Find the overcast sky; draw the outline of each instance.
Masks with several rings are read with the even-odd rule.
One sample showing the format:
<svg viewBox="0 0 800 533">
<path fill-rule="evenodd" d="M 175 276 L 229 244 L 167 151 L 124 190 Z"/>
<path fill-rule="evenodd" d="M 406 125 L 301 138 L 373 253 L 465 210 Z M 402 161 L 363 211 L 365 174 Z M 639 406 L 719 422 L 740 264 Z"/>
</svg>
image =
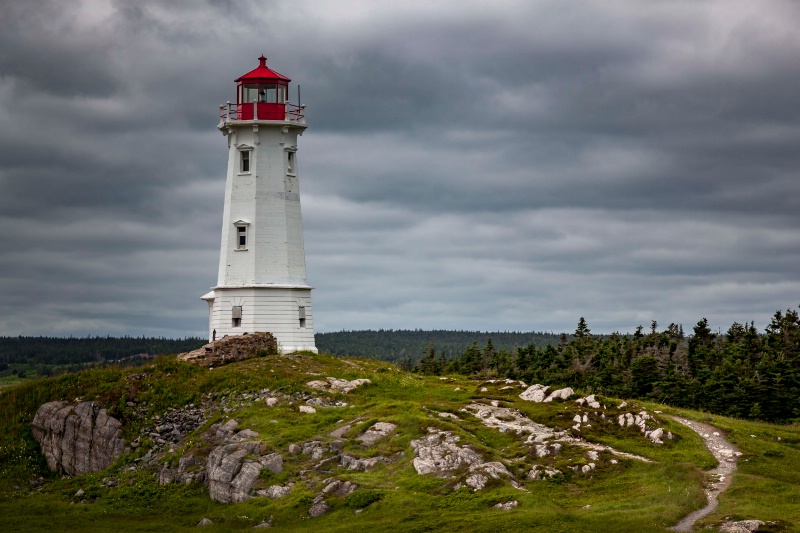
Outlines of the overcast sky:
<svg viewBox="0 0 800 533">
<path fill-rule="evenodd" d="M 761 330 L 774 312 L 800 303 L 800 2 L 759 0 L 681 1 L 396 1 L 2 0 L 0 24 L 0 335 L 207 335 L 207 305 L 199 299 L 216 282 L 227 151 L 225 139 L 216 128 L 219 104 L 235 99 L 234 79 L 256 67 L 263 52 L 272 68 L 292 78 L 292 100 L 300 83 L 309 126 L 299 143 L 298 159 L 308 272 L 316 331 L 392 328 L 572 331 L 582 315 L 594 332 L 632 331 L 639 325 L 682 323 L 687 331 L 705 316 L 715 329 L 753 320 Z"/>
</svg>

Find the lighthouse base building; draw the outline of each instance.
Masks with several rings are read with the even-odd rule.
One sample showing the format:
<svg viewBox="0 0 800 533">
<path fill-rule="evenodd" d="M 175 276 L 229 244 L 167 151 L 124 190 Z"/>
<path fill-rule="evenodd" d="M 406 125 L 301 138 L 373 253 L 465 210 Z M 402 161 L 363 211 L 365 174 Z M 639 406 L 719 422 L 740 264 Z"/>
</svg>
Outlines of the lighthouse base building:
<svg viewBox="0 0 800 533">
<path fill-rule="evenodd" d="M 275 336 L 283 353 L 304 350 L 316 352 L 311 301 L 311 287 L 307 285 L 297 162 L 297 140 L 306 128 L 304 108 L 288 102 L 288 78 L 268 68 L 262 55 L 259 67 L 237 79 L 237 103 L 221 105 L 219 129 L 227 138 L 228 161 L 217 286 L 201 298 L 209 305 L 209 337 L 211 341 L 227 336 L 258 332 L 269 332 Z"/>
</svg>

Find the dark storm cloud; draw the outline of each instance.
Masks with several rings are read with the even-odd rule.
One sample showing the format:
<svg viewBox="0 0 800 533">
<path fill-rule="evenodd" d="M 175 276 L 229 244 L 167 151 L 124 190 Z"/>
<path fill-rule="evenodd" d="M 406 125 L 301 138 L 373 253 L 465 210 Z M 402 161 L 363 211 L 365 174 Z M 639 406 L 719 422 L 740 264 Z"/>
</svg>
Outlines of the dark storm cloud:
<svg viewBox="0 0 800 533">
<path fill-rule="evenodd" d="M 6 2 L 0 22 L 0 247 L 0 334 L 204 334 L 206 308 L 197 298 L 216 280 L 226 149 L 216 126 L 219 105 L 235 97 L 233 79 L 255 67 L 258 54 L 266 53 L 270 66 L 293 79 L 292 100 L 299 83 L 311 127 L 299 142 L 307 259 L 318 330 L 393 327 L 565 330 L 585 315 L 595 331 L 628 330 L 651 320 L 693 323 L 705 315 L 723 329 L 734 320 L 765 322 L 775 309 L 798 305 L 800 158 L 800 62 L 800 7 L 791 2 L 614 2 L 506 1 L 488 8 L 481 2 L 229 2 L 68 0 L 48 3 Z"/>
</svg>

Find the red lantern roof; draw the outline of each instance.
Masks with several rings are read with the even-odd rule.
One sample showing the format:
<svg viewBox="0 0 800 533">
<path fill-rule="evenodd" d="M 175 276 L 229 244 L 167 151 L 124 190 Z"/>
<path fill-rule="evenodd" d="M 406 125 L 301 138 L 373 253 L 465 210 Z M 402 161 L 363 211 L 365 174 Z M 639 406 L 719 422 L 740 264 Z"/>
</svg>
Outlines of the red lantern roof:
<svg viewBox="0 0 800 533">
<path fill-rule="evenodd" d="M 267 58 L 262 54 L 259 58 L 260 63 L 258 67 L 235 80 L 235 82 L 264 80 L 290 82 L 289 78 L 267 67 L 266 62 Z"/>
</svg>

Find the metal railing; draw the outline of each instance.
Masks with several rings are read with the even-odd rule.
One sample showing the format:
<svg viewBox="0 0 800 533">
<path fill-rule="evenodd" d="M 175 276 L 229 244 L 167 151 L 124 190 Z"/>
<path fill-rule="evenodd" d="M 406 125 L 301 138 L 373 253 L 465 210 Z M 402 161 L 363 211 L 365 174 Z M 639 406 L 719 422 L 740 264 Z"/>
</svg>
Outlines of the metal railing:
<svg viewBox="0 0 800 533">
<path fill-rule="evenodd" d="M 228 122 L 233 122 L 243 120 L 276 120 L 275 118 L 265 119 L 259 119 L 258 114 L 258 105 L 254 103 L 240 104 L 235 104 L 227 101 L 226 104 L 220 105 L 220 124 L 224 124 Z M 297 105 L 285 102 L 285 112 L 283 120 L 287 122 L 293 122 L 301 124 L 305 124 L 305 105 Z M 244 118 L 243 110 L 244 106 L 252 106 L 252 113 L 252 117 Z"/>
</svg>

